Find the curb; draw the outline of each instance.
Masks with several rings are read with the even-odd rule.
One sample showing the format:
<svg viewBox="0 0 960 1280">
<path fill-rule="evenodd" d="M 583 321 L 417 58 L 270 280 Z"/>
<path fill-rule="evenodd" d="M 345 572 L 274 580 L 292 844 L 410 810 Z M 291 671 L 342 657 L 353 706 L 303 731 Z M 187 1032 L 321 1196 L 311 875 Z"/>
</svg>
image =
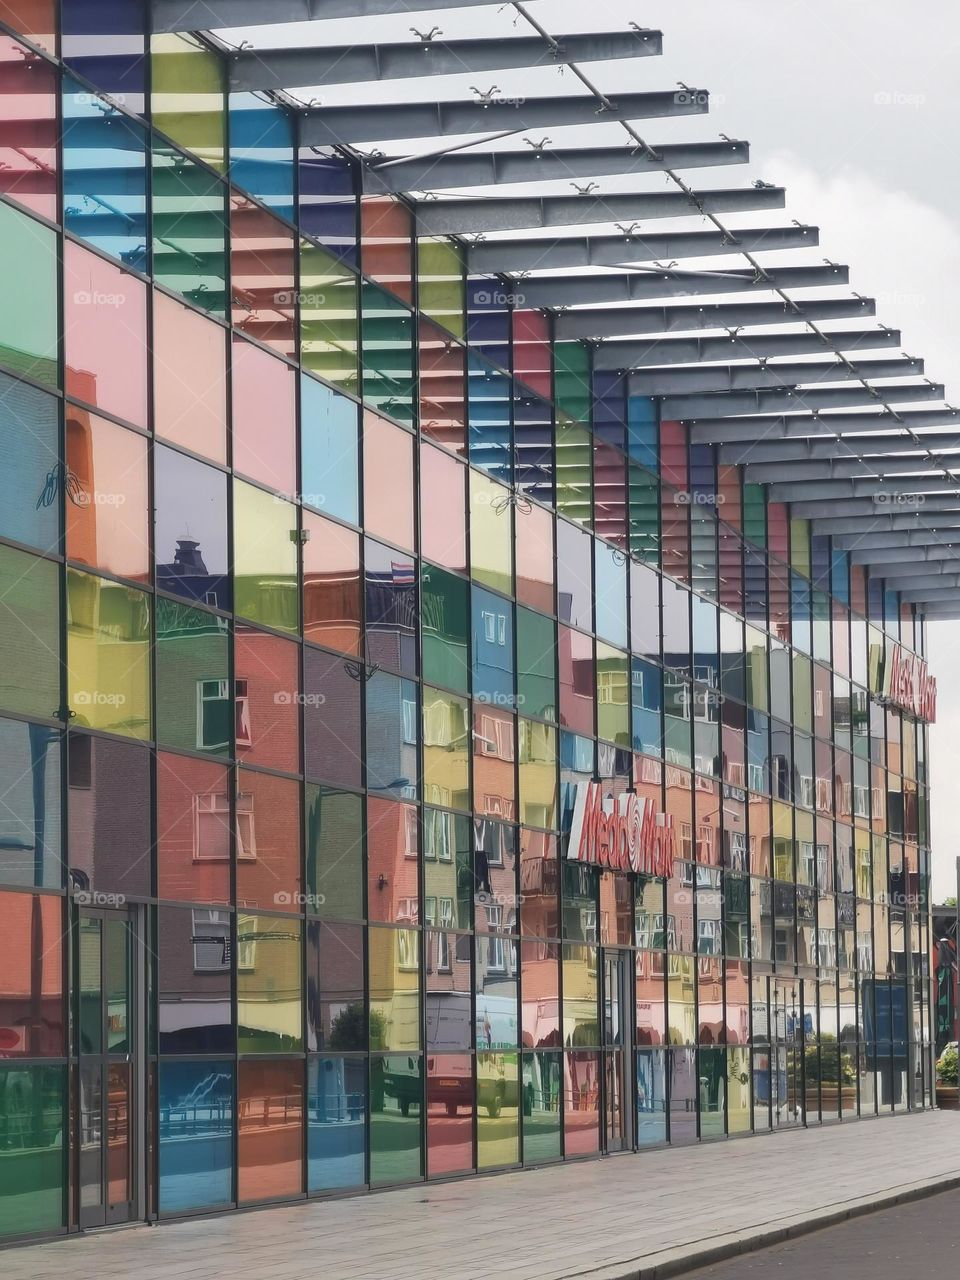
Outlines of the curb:
<svg viewBox="0 0 960 1280">
<path fill-rule="evenodd" d="M 832 1206 L 797 1219 L 785 1219 L 776 1224 L 724 1235 L 706 1243 L 666 1250 L 647 1259 L 634 1260 L 622 1270 L 619 1265 L 602 1271 L 571 1274 L 568 1280 L 578 1280 L 579 1276 L 596 1280 L 665 1280 L 750 1253 L 873 1213 L 960 1188 L 960 1172 L 946 1178 L 924 1180 Z"/>
</svg>

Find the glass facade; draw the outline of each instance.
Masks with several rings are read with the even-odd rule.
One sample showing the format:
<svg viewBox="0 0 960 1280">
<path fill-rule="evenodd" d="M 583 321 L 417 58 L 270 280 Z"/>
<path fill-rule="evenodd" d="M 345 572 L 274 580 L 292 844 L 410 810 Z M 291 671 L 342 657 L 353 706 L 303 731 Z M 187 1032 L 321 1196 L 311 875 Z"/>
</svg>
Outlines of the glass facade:
<svg viewBox="0 0 960 1280">
<path fill-rule="evenodd" d="M 44 5 L 12 6 L 30 17 L 0 41 L 7 137 L 46 137 L 46 151 L 5 148 L 0 177 L 0 996 L 0 1239 L 201 1212 L 930 1106 L 928 727 L 881 697 L 894 655 L 924 652 L 924 624 L 861 568 L 630 389 L 629 378 L 594 372 L 588 346 L 554 342 L 550 315 L 483 304 L 457 244 L 418 233 L 415 211 L 396 199 L 363 197 L 347 158 L 296 148 L 294 121 L 254 95 L 228 95 L 221 57 L 195 37 L 146 37 L 134 13 L 64 2 L 62 33 Z M 649 814 L 659 853 L 649 865 L 624 865 L 611 814 Z M 599 803 L 589 839 L 582 808 Z"/>
</svg>

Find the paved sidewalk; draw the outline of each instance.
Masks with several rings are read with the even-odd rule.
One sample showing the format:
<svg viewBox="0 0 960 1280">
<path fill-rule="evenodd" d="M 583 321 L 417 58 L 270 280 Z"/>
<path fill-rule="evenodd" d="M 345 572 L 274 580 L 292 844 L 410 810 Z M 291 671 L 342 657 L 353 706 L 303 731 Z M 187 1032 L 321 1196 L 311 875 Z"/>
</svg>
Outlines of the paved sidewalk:
<svg viewBox="0 0 960 1280">
<path fill-rule="evenodd" d="M 960 1112 L 898 1116 L 679 1149 L 666 1150 L 319 1203 L 310 1203 L 180 1223 L 95 1234 L 0 1253 L 3 1280 L 93 1280 L 134 1276 L 149 1280 L 283 1280 L 319 1276 L 333 1280 L 521 1280 L 648 1280 L 715 1259 L 871 1208 L 960 1183 Z"/>
</svg>

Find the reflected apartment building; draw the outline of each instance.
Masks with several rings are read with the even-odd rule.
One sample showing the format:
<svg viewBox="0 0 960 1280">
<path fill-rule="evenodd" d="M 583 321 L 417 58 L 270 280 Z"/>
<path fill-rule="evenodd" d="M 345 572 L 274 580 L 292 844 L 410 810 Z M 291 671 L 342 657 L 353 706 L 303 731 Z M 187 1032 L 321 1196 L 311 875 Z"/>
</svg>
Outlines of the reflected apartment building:
<svg viewBox="0 0 960 1280">
<path fill-rule="evenodd" d="M 893 675 L 908 661 L 925 673 L 923 612 L 674 415 L 597 352 L 472 263 L 465 239 L 432 231 L 425 202 L 368 190 L 350 147 L 301 140 L 297 114 L 269 95 L 230 88 L 224 48 L 197 34 L 148 34 L 143 6 L 14 0 L 0 19 L 0 569 L 0 1242 L 740 1136 L 792 1126 L 812 1127 L 932 1106 L 927 725 L 933 706 L 904 696 Z"/>
</svg>

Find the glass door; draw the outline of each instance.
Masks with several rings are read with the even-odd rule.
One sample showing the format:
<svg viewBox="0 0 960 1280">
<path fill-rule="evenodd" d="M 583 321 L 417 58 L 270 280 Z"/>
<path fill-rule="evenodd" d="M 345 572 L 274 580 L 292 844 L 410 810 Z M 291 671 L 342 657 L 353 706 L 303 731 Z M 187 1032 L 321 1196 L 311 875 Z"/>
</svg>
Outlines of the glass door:
<svg viewBox="0 0 960 1280">
<path fill-rule="evenodd" d="M 134 920 L 129 910 L 78 909 L 77 994 L 79 1167 L 78 1172 L 80 1225 L 84 1228 L 127 1222 L 135 1216 L 136 1120 L 139 1113 L 136 1045 L 137 973 Z"/>
<path fill-rule="evenodd" d="M 784 980 L 771 979 L 771 1090 L 774 1127 L 792 1127 L 804 1123 L 803 1062 L 804 1045 L 801 983 L 796 978 Z"/>
<path fill-rule="evenodd" d="M 633 1063 L 634 1011 L 632 991 L 632 952 L 604 948 L 602 977 L 603 1021 L 602 1037 L 603 1049 L 604 1147 L 606 1152 L 631 1151 L 634 1144 L 633 1113 Z"/>
</svg>

